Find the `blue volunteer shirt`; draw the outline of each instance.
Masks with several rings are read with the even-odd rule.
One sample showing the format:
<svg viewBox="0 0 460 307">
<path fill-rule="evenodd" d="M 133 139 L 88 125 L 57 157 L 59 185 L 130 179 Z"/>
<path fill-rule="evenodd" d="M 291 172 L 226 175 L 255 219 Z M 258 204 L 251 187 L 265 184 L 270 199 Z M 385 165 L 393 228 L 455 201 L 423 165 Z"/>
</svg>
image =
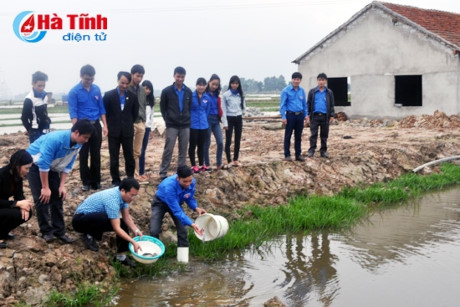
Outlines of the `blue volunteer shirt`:
<svg viewBox="0 0 460 307">
<path fill-rule="evenodd" d="M 68 106 L 70 117 L 71 119 L 75 118 L 79 119 L 98 120 L 101 116 L 106 114 L 105 108 L 103 103 L 101 91 L 97 85 L 92 84 L 89 91 L 84 88 L 81 82 L 70 90 L 68 98 Z"/>
<path fill-rule="evenodd" d="M 188 226 L 192 225 L 193 221 L 186 215 L 181 206 L 184 201 L 188 205 L 190 209 L 195 210 L 197 207 L 197 203 L 194 197 L 196 190 L 196 182 L 194 177 L 192 183 L 187 189 L 183 189 L 180 185 L 177 179 L 177 174 L 165 178 L 160 184 L 157 189 L 156 196 L 162 201 L 167 204 L 173 213 L 175 217 L 179 219 L 183 225 Z"/>
<path fill-rule="evenodd" d="M 125 103 L 127 95 L 126 90 L 124 94 L 125 95 L 121 95 L 119 90 L 117 86 L 117 92 L 119 96 L 120 100 L 120 104 L 122 112 L 124 109 Z"/>
<path fill-rule="evenodd" d="M 80 204 L 76 210 L 75 214 L 105 213 L 106 213 L 109 219 L 118 219 L 120 216 L 120 211 L 130 206 L 122 200 L 121 193 L 119 187 L 115 187 L 109 189 L 98 192 L 91 195 Z"/>
<path fill-rule="evenodd" d="M 185 90 L 184 89 L 184 84 L 182 87 L 180 91 L 179 90 L 174 83 L 174 89 L 179 100 L 179 104 L 180 112 L 184 111 L 183 110 L 183 103 Z"/>
<path fill-rule="evenodd" d="M 201 102 L 196 91 L 192 93 L 192 100 L 190 113 L 191 119 L 191 124 L 190 128 L 192 129 L 203 130 L 208 129 L 209 125 L 208 126 L 207 115 L 207 99 L 205 102 L 203 99 L 203 95 L 201 98 Z"/>
<path fill-rule="evenodd" d="M 207 114 L 210 115 L 218 115 L 218 99 L 217 97 L 212 95 L 208 92 L 205 92 L 203 95 L 202 100 L 208 105 L 207 110 Z"/>
<path fill-rule="evenodd" d="M 326 99 L 326 95 L 327 91 L 325 87 L 322 92 L 319 88 L 318 86 L 315 91 L 314 100 L 314 112 L 317 112 L 326 114 L 327 112 Z"/>
<path fill-rule="evenodd" d="M 282 119 L 286 119 L 286 111 L 295 112 L 303 112 L 304 117 L 308 116 L 306 97 L 305 92 L 303 88 L 299 86 L 297 90 L 291 85 L 289 85 L 281 92 L 280 105 L 280 112 Z"/>
</svg>

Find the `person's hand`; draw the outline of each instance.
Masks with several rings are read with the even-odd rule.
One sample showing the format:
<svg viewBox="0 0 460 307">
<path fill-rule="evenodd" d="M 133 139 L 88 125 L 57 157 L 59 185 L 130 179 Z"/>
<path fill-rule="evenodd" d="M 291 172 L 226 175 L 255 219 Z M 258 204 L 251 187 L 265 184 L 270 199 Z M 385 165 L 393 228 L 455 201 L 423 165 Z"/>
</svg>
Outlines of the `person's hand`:
<svg viewBox="0 0 460 307">
<path fill-rule="evenodd" d="M 24 135 L 28 136 L 30 134 L 28 133 L 30 132 L 26 131 L 25 130 Z"/>
<path fill-rule="evenodd" d="M 206 210 L 198 207 L 194 210 L 199 214 L 200 217 L 202 214 L 206 214 L 207 213 Z"/>
<path fill-rule="evenodd" d="M 287 119 L 283 119 L 282 122 L 283 125 L 285 126 L 287 123 Z"/>
<path fill-rule="evenodd" d="M 140 245 L 136 242 L 134 242 L 136 241 L 132 242 L 134 251 L 135 251 L 137 254 L 139 250 L 142 251 L 142 249 Z"/>
<path fill-rule="evenodd" d="M 223 126 L 224 130 L 228 130 L 228 126 L 224 126 L 224 128 Z"/>
<path fill-rule="evenodd" d="M 27 221 L 29 217 L 30 213 L 29 211 L 21 208 L 20 210 L 22 219 L 25 221 Z"/>
<path fill-rule="evenodd" d="M 143 233 L 138 229 L 137 228 L 135 232 L 134 232 L 136 236 L 137 236 L 141 237 L 139 238 L 142 239 Z"/>
<path fill-rule="evenodd" d="M 60 186 L 59 189 L 59 198 L 60 196 L 63 201 L 66 199 L 67 192 L 67 188 L 66 190 L 65 186 Z"/>
<path fill-rule="evenodd" d="M 191 226 L 198 235 L 201 236 L 203 235 L 204 229 L 200 229 L 194 222 Z"/>
<path fill-rule="evenodd" d="M 334 117 L 330 117 L 329 122 L 331 125 L 334 120 Z"/>
<path fill-rule="evenodd" d="M 108 134 L 108 128 L 104 126 L 102 129 L 103 137 L 106 137 Z"/>
<path fill-rule="evenodd" d="M 50 200 L 51 192 L 52 191 L 48 188 L 42 188 L 41 190 L 41 194 L 39 198 L 40 202 L 45 203 L 43 204 L 48 204 Z"/>
<path fill-rule="evenodd" d="M 30 211 L 32 207 L 32 202 L 29 200 L 22 200 L 17 202 L 16 203 L 16 207 L 17 207 L 23 210 Z"/>
<path fill-rule="evenodd" d="M 307 116 L 305 119 L 306 124 L 308 124 L 310 121 L 310 116 Z"/>
</svg>

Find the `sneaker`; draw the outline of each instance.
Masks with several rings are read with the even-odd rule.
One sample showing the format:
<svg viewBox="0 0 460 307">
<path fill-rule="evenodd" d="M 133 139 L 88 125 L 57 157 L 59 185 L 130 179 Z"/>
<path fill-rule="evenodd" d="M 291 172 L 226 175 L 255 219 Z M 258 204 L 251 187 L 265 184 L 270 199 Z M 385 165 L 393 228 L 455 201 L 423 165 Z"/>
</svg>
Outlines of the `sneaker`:
<svg viewBox="0 0 460 307">
<path fill-rule="evenodd" d="M 90 189 L 90 185 L 83 184 L 81 190 L 84 191 L 89 191 Z"/>
<path fill-rule="evenodd" d="M 284 158 L 284 161 L 291 162 L 292 162 L 292 158 L 289 156 L 288 156 Z"/>
<path fill-rule="evenodd" d="M 314 151 L 309 151 L 308 153 L 308 157 L 311 157 L 309 158 L 313 157 L 314 153 Z"/>
<path fill-rule="evenodd" d="M 200 173 L 201 171 L 201 169 L 197 166 L 196 165 L 192 167 L 192 172 L 195 173 Z"/>
<path fill-rule="evenodd" d="M 305 158 L 304 157 L 300 155 L 301 156 L 297 156 L 296 159 L 296 161 L 301 161 L 301 162 L 305 161 Z"/>
<path fill-rule="evenodd" d="M 87 234 L 82 234 L 82 239 L 87 249 L 97 252 L 98 250 L 98 244 L 96 240 L 91 235 Z"/>
<path fill-rule="evenodd" d="M 0 242 L 0 249 L 8 248 L 7 247 L 7 243 L 5 241 L 1 241 L 3 242 Z"/>
<path fill-rule="evenodd" d="M 93 183 L 92 185 L 91 183 L 91 188 L 94 190 L 98 190 L 102 188 L 102 187 L 100 183 Z"/>
<path fill-rule="evenodd" d="M 53 235 L 55 234 L 46 234 L 42 236 L 44 240 L 48 243 L 54 240 L 55 239 L 57 238 Z"/>
<path fill-rule="evenodd" d="M 64 234 L 65 235 L 58 236 L 58 238 L 61 242 L 65 244 L 69 244 L 75 241 L 75 239 L 71 238 Z"/>
<path fill-rule="evenodd" d="M 116 262 L 120 262 L 122 264 L 133 268 L 137 266 L 137 264 L 129 257 L 127 256 L 126 255 L 124 260 L 120 260 L 115 256 L 114 255 L 113 261 Z"/>
<path fill-rule="evenodd" d="M 329 158 L 329 157 L 326 152 L 321 152 L 321 157 L 325 158 Z"/>
<path fill-rule="evenodd" d="M 205 165 L 202 165 L 200 170 L 203 172 L 210 172 L 213 170 L 210 168 Z"/>
</svg>

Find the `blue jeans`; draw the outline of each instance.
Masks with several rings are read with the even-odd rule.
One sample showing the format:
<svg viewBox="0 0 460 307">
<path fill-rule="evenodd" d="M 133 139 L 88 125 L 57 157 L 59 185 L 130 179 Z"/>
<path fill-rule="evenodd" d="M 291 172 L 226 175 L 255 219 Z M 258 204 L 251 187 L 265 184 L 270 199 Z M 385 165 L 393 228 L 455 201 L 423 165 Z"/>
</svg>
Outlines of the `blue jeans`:
<svg viewBox="0 0 460 307">
<path fill-rule="evenodd" d="M 303 113 L 296 115 L 291 112 L 287 112 L 286 115 L 287 123 L 285 128 L 284 145 L 284 157 L 291 157 L 290 146 L 290 141 L 293 130 L 294 132 L 295 142 L 294 146 L 295 150 L 295 156 L 297 157 L 301 155 L 301 138 L 304 126 L 304 117 Z"/>
<path fill-rule="evenodd" d="M 149 139 L 151 128 L 146 127 L 142 145 L 141 153 L 139 157 L 139 175 L 143 175 L 145 172 L 145 154 Z"/>
<path fill-rule="evenodd" d="M 204 148 L 204 153 L 205 165 L 210 166 L 209 150 L 211 141 L 211 133 L 214 134 L 215 139 L 217 146 L 216 154 L 216 158 L 217 162 L 216 163 L 218 167 L 222 165 L 223 143 L 223 138 L 222 131 L 220 125 L 220 120 L 218 115 L 208 115 L 208 123 L 209 125 L 207 139 Z"/>
</svg>

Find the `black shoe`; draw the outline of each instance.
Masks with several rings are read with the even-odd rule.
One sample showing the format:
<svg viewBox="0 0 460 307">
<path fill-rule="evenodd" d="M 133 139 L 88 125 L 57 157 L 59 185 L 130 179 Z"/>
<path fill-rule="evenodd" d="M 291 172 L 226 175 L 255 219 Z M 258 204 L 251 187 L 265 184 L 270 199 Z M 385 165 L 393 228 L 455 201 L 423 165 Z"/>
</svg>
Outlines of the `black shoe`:
<svg viewBox="0 0 460 307">
<path fill-rule="evenodd" d="M 101 184 L 99 183 L 94 183 L 96 184 L 92 184 L 91 187 L 93 190 L 97 190 L 101 189 Z"/>
<path fill-rule="evenodd" d="M 13 240 L 15 237 L 15 235 L 10 232 L 11 233 L 8 233 L 5 239 L 8 240 Z"/>
<path fill-rule="evenodd" d="M 321 152 L 321 157 L 325 158 L 329 158 L 329 157 L 326 152 Z"/>
<path fill-rule="evenodd" d="M 75 241 L 76 240 L 65 235 L 60 235 L 62 236 L 58 236 L 58 239 L 65 244 L 67 244 L 71 243 Z"/>
<path fill-rule="evenodd" d="M 4 240 L 3 242 L 0 242 L 0 249 L 2 249 L 7 248 L 7 244 Z"/>
<path fill-rule="evenodd" d="M 87 234 L 83 234 L 82 237 L 82 239 L 87 249 L 97 252 L 98 250 L 98 244 L 96 240 L 91 235 Z"/>
<path fill-rule="evenodd" d="M 137 265 L 132 259 L 127 256 L 125 258 L 123 261 L 118 260 L 115 255 L 114 257 L 114 262 L 119 262 L 124 265 L 131 267 L 133 267 L 133 268 L 137 266 Z"/>
<path fill-rule="evenodd" d="M 90 185 L 83 184 L 81 189 L 83 190 L 81 191 L 89 191 L 90 189 Z"/>
<path fill-rule="evenodd" d="M 55 234 L 47 234 L 42 236 L 44 240 L 48 243 L 51 242 L 57 238 L 53 235 Z"/>
<path fill-rule="evenodd" d="M 299 161 L 304 162 L 305 160 L 306 159 L 302 156 L 297 156 L 296 159 L 296 161 Z"/>
<path fill-rule="evenodd" d="M 291 162 L 292 162 L 292 158 L 289 156 L 288 156 L 284 158 L 284 161 Z"/>
<path fill-rule="evenodd" d="M 314 153 L 315 152 L 310 151 L 309 153 L 308 151 L 308 157 L 311 157 L 309 158 L 313 157 Z"/>
</svg>

